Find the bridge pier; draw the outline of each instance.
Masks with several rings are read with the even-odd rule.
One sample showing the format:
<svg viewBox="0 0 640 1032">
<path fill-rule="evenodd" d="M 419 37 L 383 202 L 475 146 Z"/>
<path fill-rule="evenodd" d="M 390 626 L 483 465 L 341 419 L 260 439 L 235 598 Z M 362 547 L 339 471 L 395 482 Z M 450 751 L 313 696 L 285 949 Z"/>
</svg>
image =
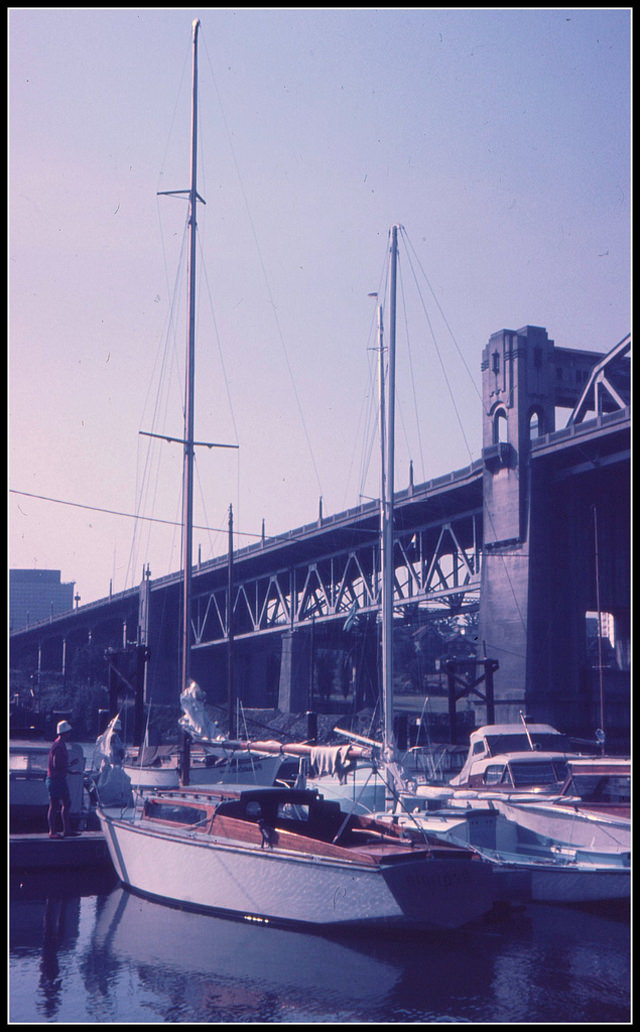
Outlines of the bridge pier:
<svg viewBox="0 0 640 1032">
<path fill-rule="evenodd" d="M 618 619 L 618 629 L 624 628 L 630 607 L 630 485 L 604 453 L 589 456 L 580 448 L 565 451 L 562 463 L 556 463 L 552 445 L 543 455 L 544 436 L 555 432 L 555 410 L 577 406 L 594 365 L 602 356 L 591 352 L 557 348 L 542 327 L 526 326 L 516 331 L 502 330 L 492 336 L 483 352 L 483 552 L 479 620 L 479 648 L 500 662 L 495 677 L 496 721 L 518 721 L 521 709 L 533 718 L 554 723 L 568 733 L 591 738 L 600 723 L 598 696 L 593 660 L 587 653 L 587 614 L 595 611 L 597 574 L 594 538 L 594 506 L 600 510 L 600 553 L 598 562 L 602 611 Z M 615 700 L 618 727 L 625 727 L 623 694 Z M 483 708 L 478 706 L 477 719 L 484 720 Z"/>
<path fill-rule="evenodd" d="M 532 563 L 531 516 L 532 492 L 529 446 L 531 433 L 550 432 L 555 428 L 552 370 L 553 343 L 543 328 L 527 326 L 518 331 L 502 330 L 492 335 L 483 353 L 482 368 L 483 400 L 483 551 L 480 612 L 480 643 L 499 663 L 495 684 L 495 702 L 498 720 L 511 722 L 519 719 L 519 711 L 526 708 L 530 621 L 529 606 Z"/>
<path fill-rule="evenodd" d="M 282 637 L 282 648 L 280 670 L 278 700 L 278 709 L 283 712 L 304 712 L 309 709 L 310 691 L 312 672 L 312 649 L 311 632 L 304 630 L 287 631 Z"/>
</svg>

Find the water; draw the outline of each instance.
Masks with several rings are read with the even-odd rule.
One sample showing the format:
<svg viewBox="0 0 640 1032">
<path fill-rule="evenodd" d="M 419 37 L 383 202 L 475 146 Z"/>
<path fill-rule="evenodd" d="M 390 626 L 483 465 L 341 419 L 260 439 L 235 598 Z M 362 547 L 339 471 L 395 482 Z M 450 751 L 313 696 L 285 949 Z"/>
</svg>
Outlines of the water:
<svg viewBox="0 0 640 1032">
<path fill-rule="evenodd" d="M 453 1022 L 466 1023 L 626 1023 L 630 1021 L 630 908 L 615 904 L 586 908 L 534 904 L 485 920 L 453 933 L 411 935 L 368 933 L 323 937 L 190 913 L 143 900 L 118 886 L 112 873 L 87 872 L 83 874 L 11 877 L 9 1018 L 11 1022 L 132 1023 L 184 1022 L 241 1023 Z"/>
</svg>

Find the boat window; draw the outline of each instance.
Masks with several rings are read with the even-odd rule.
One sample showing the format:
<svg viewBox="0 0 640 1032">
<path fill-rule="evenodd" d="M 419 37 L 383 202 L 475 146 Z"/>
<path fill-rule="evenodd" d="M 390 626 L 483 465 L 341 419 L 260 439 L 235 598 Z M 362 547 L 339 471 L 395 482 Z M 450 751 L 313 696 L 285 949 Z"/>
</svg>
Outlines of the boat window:
<svg viewBox="0 0 640 1032">
<path fill-rule="evenodd" d="M 193 825 L 205 820 L 207 815 L 206 810 L 197 808 L 178 805 L 172 805 L 168 803 L 157 803 L 149 800 L 146 812 L 147 815 L 155 819 L 176 823 Z"/>
<path fill-rule="evenodd" d="M 518 787 L 533 785 L 539 786 L 554 785 L 561 781 L 565 781 L 564 777 L 558 777 L 556 770 L 556 765 L 549 761 L 517 761 L 510 764 L 511 773 L 514 785 Z"/>
<path fill-rule="evenodd" d="M 485 753 L 485 745 L 484 741 L 478 741 L 474 743 L 472 749 L 472 755 L 476 755 L 479 753 Z"/>
<path fill-rule="evenodd" d="M 309 806 L 304 804 L 287 803 L 279 804 L 277 815 L 279 819 L 286 820 L 309 821 Z"/>
<path fill-rule="evenodd" d="M 259 802 L 255 801 L 249 801 L 246 806 L 246 816 L 251 820 L 255 820 L 259 819 L 262 815 L 262 808 Z"/>
<path fill-rule="evenodd" d="M 502 780 L 503 775 L 505 771 L 505 766 L 502 764 L 489 766 L 485 770 L 483 779 L 485 784 L 489 785 L 492 784 L 499 784 Z"/>
</svg>

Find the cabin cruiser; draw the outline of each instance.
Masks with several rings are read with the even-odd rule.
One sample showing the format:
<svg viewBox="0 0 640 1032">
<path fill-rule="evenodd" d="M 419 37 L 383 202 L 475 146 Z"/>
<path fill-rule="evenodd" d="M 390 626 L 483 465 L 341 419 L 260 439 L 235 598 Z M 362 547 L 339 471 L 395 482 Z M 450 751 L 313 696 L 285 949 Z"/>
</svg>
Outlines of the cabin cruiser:
<svg viewBox="0 0 640 1032">
<path fill-rule="evenodd" d="M 454 842 L 474 849 L 491 868 L 495 877 L 497 898 L 507 902 L 529 902 L 577 903 L 630 899 L 630 851 L 623 849 L 602 849 L 572 846 L 549 837 L 547 827 L 538 832 L 519 821 L 517 814 L 511 819 L 489 805 L 482 808 L 453 803 L 438 810 L 429 810 L 424 799 L 410 811 L 407 807 L 410 803 L 405 799 L 391 812 L 375 815 L 382 822 L 402 828 L 417 829 L 444 842 Z"/>
<path fill-rule="evenodd" d="M 467 758 L 460 772 L 449 780 L 449 785 L 454 788 L 482 791 L 487 789 L 501 793 L 530 792 L 552 794 L 561 792 L 568 775 L 567 761 L 569 757 L 577 758 L 581 755 L 573 746 L 570 738 L 547 724 L 498 724 L 483 726 L 471 733 Z"/>
<path fill-rule="evenodd" d="M 453 778 L 445 789 L 417 787 L 417 792 L 430 800 L 432 809 L 444 804 L 461 806 L 494 808 L 511 820 L 556 844 L 613 853 L 630 851 L 630 760 L 623 758 L 581 754 L 573 749 L 570 739 L 549 725 L 524 723 L 523 732 L 515 725 L 486 725 L 471 734 L 468 758 L 460 774 Z"/>
<path fill-rule="evenodd" d="M 540 796 L 518 799 L 513 796 L 494 800 L 494 804 L 506 817 L 517 822 L 520 827 L 567 846 L 613 854 L 631 854 L 631 821 L 630 808 L 631 786 L 631 768 L 629 759 L 620 757 L 567 758 L 567 778 L 559 795 L 551 797 Z"/>
<path fill-rule="evenodd" d="M 546 901 L 575 901 L 628 898 L 630 891 L 630 761 L 624 758 L 583 755 L 574 751 L 570 740 L 548 724 L 527 724 L 519 725 L 486 725 L 471 734 L 468 757 L 460 773 L 445 785 L 415 785 L 401 794 L 391 818 L 401 826 L 412 825 L 444 839 L 472 846 L 501 873 L 502 883 L 513 889 L 513 875 L 520 874 L 515 894 Z M 507 883 L 503 877 L 508 872 L 512 879 Z"/>
</svg>

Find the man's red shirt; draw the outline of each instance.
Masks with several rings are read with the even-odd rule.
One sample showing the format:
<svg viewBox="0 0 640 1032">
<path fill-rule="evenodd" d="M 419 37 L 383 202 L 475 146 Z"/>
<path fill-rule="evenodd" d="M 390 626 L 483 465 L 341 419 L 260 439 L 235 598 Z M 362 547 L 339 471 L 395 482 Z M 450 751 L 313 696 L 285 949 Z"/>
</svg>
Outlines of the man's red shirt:
<svg viewBox="0 0 640 1032">
<path fill-rule="evenodd" d="M 61 778 L 66 777 L 69 769 L 68 755 L 65 742 L 59 737 L 54 740 L 49 753 L 48 766 L 48 777 Z"/>
</svg>

